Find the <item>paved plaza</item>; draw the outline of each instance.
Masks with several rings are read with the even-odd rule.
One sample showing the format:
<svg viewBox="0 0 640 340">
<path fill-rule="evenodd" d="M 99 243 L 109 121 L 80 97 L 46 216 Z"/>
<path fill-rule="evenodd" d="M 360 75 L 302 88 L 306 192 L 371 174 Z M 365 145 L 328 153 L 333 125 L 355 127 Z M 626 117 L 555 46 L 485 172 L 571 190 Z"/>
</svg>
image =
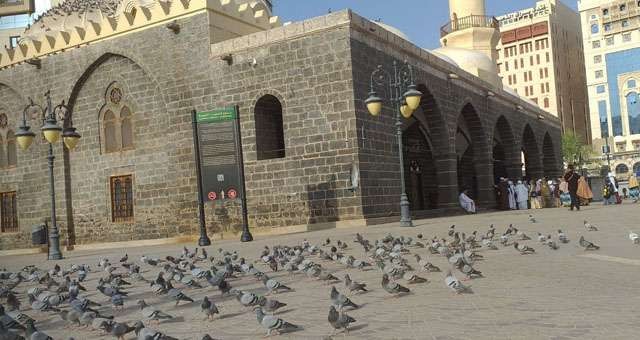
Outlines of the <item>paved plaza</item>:
<svg viewBox="0 0 640 340">
<path fill-rule="evenodd" d="M 372 242 L 389 234 L 415 237 L 421 232 L 427 240 L 434 236 L 445 237 L 449 226 L 455 224 L 458 231 L 486 233 L 489 224 L 494 224 L 500 234 L 512 223 L 532 238 L 527 244 L 537 251 L 531 255 L 521 255 L 512 248 L 498 245 L 499 250 L 480 249 L 478 253 L 486 257 L 474 266 L 486 276 L 464 283 L 472 286 L 474 294 L 455 295 L 443 284 L 444 273 L 418 273 L 431 282 L 411 286 L 412 294 L 401 297 L 391 297 L 381 287 L 379 270 L 347 270 L 340 264 L 313 259 L 342 279 L 347 272 L 356 280 L 366 282 L 371 292 L 350 296 L 361 308 L 347 312 L 357 320 L 348 335 L 336 334 L 335 339 L 635 339 L 640 321 L 638 293 L 640 246 L 633 245 L 628 237 L 629 230 L 639 231 L 638 220 L 640 206 L 629 204 L 607 207 L 597 204 L 576 213 L 561 209 L 533 210 L 537 223 L 530 223 L 528 214 L 533 211 L 500 212 L 416 221 L 417 228 L 408 229 L 390 225 L 331 230 L 266 238 L 245 244 L 235 241 L 217 241 L 207 249 L 210 255 L 218 256 L 218 248 L 235 251 L 253 262 L 265 245 L 299 245 L 305 239 L 320 246 L 326 239 L 347 241 L 349 248 L 344 252 L 362 260 L 366 257 L 361 246 L 352 242 L 357 232 Z M 117 321 L 133 322 L 142 318 L 135 303 L 141 297 L 155 307 L 175 316 L 176 320 L 151 327 L 181 339 L 201 339 L 205 332 L 218 339 L 255 339 L 265 336 L 265 330 L 257 323 L 254 311 L 241 307 L 234 297 L 222 297 L 216 288 L 184 289 L 196 302 L 177 306 L 165 296 L 156 296 L 146 287 L 139 285 L 131 290 L 123 311 L 113 312 L 110 307 L 101 307 L 105 314 L 114 314 Z M 273 273 L 265 266 L 258 264 L 261 270 L 295 290 L 275 295 L 276 299 L 288 304 L 277 316 L 304 328 L 294 333 L 276 336 L 283 339 L 328 339 L 333 331 L 327 320 L 330 287 L 303 274 L 291 276 L 284 272 Z M 180 254 L 182 245 L 68 252 L 62 262 L 44 262 L 44 255 L 8 256 L 0 258 L 1 267 L 17 270 L 30 263 L 47 269 L 57 263 L 66 268 L 72 263 L 88 263 L 96 270 L 99 257 L 108 257 L 114 264 L 125 252 L 137 263 L 141 254 L 157 257 Z M 114 338 L 74 328 L 65 328 L 59 316 L 32 312 L 24 302 L 23 311 L 38 320 L 38 327 L 56 339 L 110 339 Z M 566 232 L 571 241 L 554 251 L 540 244 L 536 238 L 537 232 L 556 234 L 558 227 Z M 221 310 L 222 318 L 205 322 L 199 308 L 204 295 L 212 297 Z M 228 282 L 235 288 L 265 294 L 264 286 L 253 278 L 242 277 Z M 90 274 L 84 284 L 89 290 L 88 298 L 108 304 L 107 298 L 94 290 L 101 273 Z M 411 253 L 417 253 L 444 269 L 448 267 L 446 259 L 429 253 L 427 249 L 411 248 Z M 580 234 L 602 247 L 599 251 L 587 252 L 577 244 Z M 143 265 L 144 277 L 154 279 L 158 269 Z M 583 218 L 598 226 L 600 231 L 587 232 L 583 226 Z M 23 292 L 33 284 L 22 284 L 18 289 L 22 302 L 26 299 Z M 347 292 L 341 283 L 336 285 L 341 292 Z M 412 256 L 408 256 L 411 265 L 416 263 Z M 456 270 L 455 275 L 462 279 L 462 274 Z M 132 332 L 127 339 L 136 338 Z"/>
</svg>

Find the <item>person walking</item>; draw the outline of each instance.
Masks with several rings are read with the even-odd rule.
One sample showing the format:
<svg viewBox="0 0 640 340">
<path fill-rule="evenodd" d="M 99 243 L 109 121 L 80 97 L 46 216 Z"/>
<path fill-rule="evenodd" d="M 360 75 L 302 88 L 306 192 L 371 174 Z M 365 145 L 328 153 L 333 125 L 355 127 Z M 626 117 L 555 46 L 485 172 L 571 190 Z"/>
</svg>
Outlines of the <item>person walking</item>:
<svg viewBox="0 0 640 340">
<path fill-rule="evenodd" d="M 635 204 L 636 203 L 638 202 L 640 194 L 640 186 L 638 182 L 638 179 L 636 175 L 632 173 L 629 178 L 629 195 Z"/>
<path fill-rule="evenodd" d="M 519 210 L 527 210 L 529 202 L 528 203 L 529 195 L 529 190 L 523 182 L 523 181 L 519 180 L 516 185 L 515 188 L 515 192 L 517 200 L 517 205 Z"/>
<path fill-rule="evenodd" d="M 575 168 L 573 164 L 569 165 L 567 173 L 566 172 L 564 176 L 564 180 L 568 183 L 568 187 L 569 193 L 571 200 L 570 211 L 574 211 L 574 207 L 578 212 L 580 209 L 580 205 L 577 192 L 578 190 L 578 182 L 581 176 L 575 172 Z"/>
<path fill-rule="evenodd" d="M 569 192 L 568 183 L 564 178 L 565 177 L 562 177 L 558 180 L 560 180 L 559 189 L 559 195 L 561 203 L 563 207 L 570 207 L 571 205 L 571 197 Z"/>
<path fill-rule="evenodd" d="M 586 180 L 584 176 L 580 176 L 579 180 L 578 181 L 578 189 L 577 194 L 580 201 L 581 202 L 579 202 L 581 206 L 588 206 L 590 202 L 593 198 L 593 193 Z"/>
<path fill-rule="evenodd" d="M 513 182 L 514 181 L 508 180 L 508 182 L 509 208 L 512 210 L 517 210 L 516 195 L 515 186 Z"/>
<path fill-rule="evenodd" d="M 542 207 L 542 203 L 541 205 L 542 199 L 541 195 L 542 187 L 542 179 L 538 179 L 535 184 L 536 185 L 532 185 L 531 199 L 532 209 L 541 209 Z"/>
</svg>

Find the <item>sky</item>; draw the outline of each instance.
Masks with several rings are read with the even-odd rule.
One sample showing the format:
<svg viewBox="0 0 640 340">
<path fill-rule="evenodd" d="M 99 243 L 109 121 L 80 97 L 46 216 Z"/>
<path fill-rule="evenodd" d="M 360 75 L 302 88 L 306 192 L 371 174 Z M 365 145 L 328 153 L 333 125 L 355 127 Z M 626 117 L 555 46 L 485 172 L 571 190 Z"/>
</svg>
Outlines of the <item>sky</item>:
<svg viewBox="0 0 640 340">
<path fill-rule="evenodd" d="M 297 21 L 326 14 L 329 10 L 336 11 L 346 8 L 350 8 L 360 15 L 373 20 L 381 19 L 383 23 L 394 26 L 402 31 L 417 45 L 423 48 L 432 49 L 440 47 L 439 40 L 440 36 L 439 31 L 440 27 L 447 22 L 449 17 L 447 0 L 271 0 L 274 4 L 274 14 L 281 17 L 282 22 Z M 486 0 L 487 14 L 496 16 L 534 6 L 537 0 Z M 565 4 L 577 11 L 577 0 L 562 0 Z"/>
</svg>

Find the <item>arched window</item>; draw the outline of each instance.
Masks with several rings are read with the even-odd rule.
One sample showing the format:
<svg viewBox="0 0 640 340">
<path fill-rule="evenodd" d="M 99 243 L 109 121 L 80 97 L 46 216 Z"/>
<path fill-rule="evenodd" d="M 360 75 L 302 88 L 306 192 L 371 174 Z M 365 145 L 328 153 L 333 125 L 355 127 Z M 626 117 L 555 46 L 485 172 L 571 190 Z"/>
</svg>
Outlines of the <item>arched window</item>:
<svg viewBox="0 0 640 340">
<path fill-rule="evenodd" d="M 638 162 L 634 164 L 633 169 L 634 173 L 636 174 L 640 173 L 640 162 Z"/>
<path fill-rule="evenodd" d="M 16 141 L 15 136 L 13 131 L 8 131 L 6 139 L 7 166 L 10 167 L 15 167 L 17 164 L 17 154 Z"/>
<path fill-rule="evenodd" d="M 256 104 L 254 113 L 255 117 L 256 145 L 257 159 L 262 160 L 278 158 L 285 158 L 285 149 L 282 106 L 279 100 L 275 97 L 271 95 L 265 95 L 258 100 Z"/>
<path fill-rule="evenodd" d="M 638 94 L 635 92 L 630 92 L 627 96 L 627 109 L 629 125 L 629 129 L 631 134 L 640 134 L 640 106 Z"/>
<path fill-rule="evenodd" d="M 599 25 L 597 24 L 592 24 L 591 27 L 591 32 L 592 34 L 596 34 L 599 33 Z"/>
<path fill-rule="evenodd" d="M 102 120 L 101 133 L 103 148 L 103 152 L 107 153 L 118 152 L 134 149 L 134 128 L 133 113 L 129 106 L 125 103 L 123 91 L 117 83 L 112 83 L 106 91 L 105 104 L 101 111 Z"/>
<path fill-rule="evenodd" d="M 549 108 L 550 104 L 549 102 L 549 98 L 544 98 L 544 106 L 545 108 Z"/>
<path fill-rule="evenodd" d="M 615 171 L 617 175 L 621 175 L 626 174 L 629 172 L 629 168 L 624 164 L 618 164 L 620 165 L 616 166 Z"/>
</svg>

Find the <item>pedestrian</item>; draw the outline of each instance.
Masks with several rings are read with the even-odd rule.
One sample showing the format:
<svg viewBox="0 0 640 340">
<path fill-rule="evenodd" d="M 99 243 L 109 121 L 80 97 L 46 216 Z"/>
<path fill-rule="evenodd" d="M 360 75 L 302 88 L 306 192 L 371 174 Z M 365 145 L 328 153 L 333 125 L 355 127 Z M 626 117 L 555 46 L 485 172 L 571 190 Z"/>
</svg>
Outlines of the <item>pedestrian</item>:
<svg viewBox="0 0 640 340">
<path fill-rule="evenodd" d="M 528 203 L 529 195 L 529 190 L 523 182 L 522 180 L 519 180 L 516 185 L 515 188 L 515 192 L 517 200 L 517 205 L 519 210 L 527 210 L 529 202 Z"/>
<path fill-rule="evenodd" d="M 469 189 L 465 189 L 460 193 L 459 198 L 460 206 L 468 213 L 472 214 L 476 213 L 476 207 L 475 203 L 469 196 Z"/>
<path fill-rule="evenodd" d="M 625 201 L 628 197 L 628 192 L 627 188 L 622 188 L 623 195 L 623 199 L 625 199 Z"/>
<path fill-rule="evenodd" d="M 640 194 L 640 190 L 637 176 L 636 175 L 632 173 L 629 178 L 629 195 L 635 204 L 636 203 L 638 202 Z"/>
<path fill-rule="evenodd" d="M 569 165 L 567 173 L 564 175 L 564 179 L 567 183 L 569 193 L 571 201 L 570 209 L 572 212 L 575 208 L 578 212 L 580 209 L 580 204 L 578 198 L 578 188 L 579 184 L 578 183 L 581 176 L 576 172 L 573 164 Z"/>
<path fill-rule="evenodd" d="M 613 201 L 613 203 L 617 204 L 621 204 L 622 202 L 619 191 L 618 181 L 617 180 L 612 172 L 610 172 L 609 171 L 607 180 L 610 185 L 611 192 L 612 196 L 611 197 Z"/>
<path fill-rule="evenodd" d="M 536 185 L 532 185 L 531 199 L 532 209 L 541 209 L 542 207 L 542 203 L 541 205 L 542 199 L 541 195 L 542 187 L 542 179 L 538 179 L 535 184 Z"/>
<path fill-rule="evenodd" d="M 517 210 L 516 195 L 515 186 L 513 182 L 514 181 L 509 180 L 508 182 L 509 208 L 512 210 Z"/>
<path fill-rule="evenodd" d="M 551 202 L 551 193 L 549 183 L 550 185 L 550 181 L 543 180 L 542 182 L 541 193 L 542 200 L 541 204 L 542 208 L 548 208 L 552 207 Z"/>
<path fill-rule="evenodd" d="M 581 176 L 578 181 L 578 189 L 577 194 L 579 198 L 581 206 L 588 206 L 590 202 L 593 198 L 593 193 L 586 180 L 584 176 Z"/>
<path fill-rule="evenodd" d="M 570 207 L 571 205 L 571 197 L 568 186 L 568 182 L 563 177 L 560 178 L 559 191 L 559 196 L 561 203 L 562 207 Z"/>
</svg>

